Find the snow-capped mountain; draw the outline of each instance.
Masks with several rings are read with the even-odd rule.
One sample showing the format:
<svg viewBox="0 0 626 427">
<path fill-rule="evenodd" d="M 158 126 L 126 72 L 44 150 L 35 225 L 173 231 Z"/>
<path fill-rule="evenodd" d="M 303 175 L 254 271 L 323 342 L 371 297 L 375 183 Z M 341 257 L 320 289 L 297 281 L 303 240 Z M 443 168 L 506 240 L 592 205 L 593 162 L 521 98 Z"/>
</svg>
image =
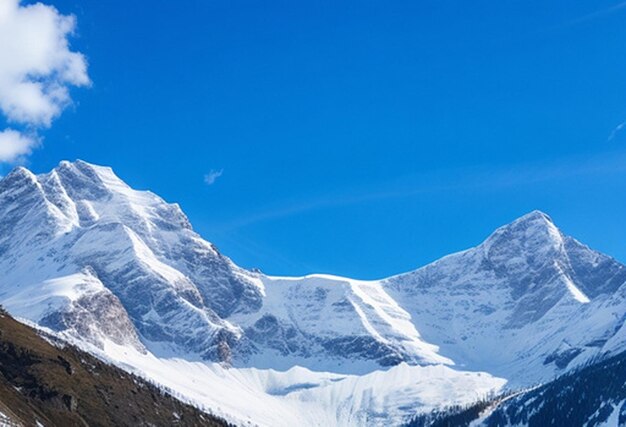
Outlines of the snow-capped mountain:
<svg viewBox="0 0 626 427">
<path fill-rule="evenodd" d="M 414 414 L 415 408 L 406 398 L 418 396 L 421 407 L 476 399 L 476 390 L 500 389 L 507 380 L 514 385 L 527 385 L 565 372 L 593 357 L 602 357 L 626 349 L 626 267 L 562 234 L 546 214 L 535 211 L 499 229 L 476 247 L 444 258 L 413 272 L 375 281 L 362 281 L 333 276 L 272 277 L 240 268 L 195 232 L 177 204 L 169 204 L 150 192 L 132 190 L 108 168 L 77 161 L 63 162 L 48 174 L 35 175 L 22 166 L 0 180 L 0 302 L 14 315 L 59 332 L 130 369 L 139 370 L 207 405 L 220 405 L 226 415 L 247 410 L 224 393 L 206 394 L 195 386 L 200 374 L 224 383 L 224 388 L 256 393 L 262 403 L 253 415 L 262 420 L 267 409 L 350 423 Z M 432 390 L 450 390 L 450 401 L 438 402 L 441 394 L 425 392 L 423 384 L 404 384 L 399 378 L 411 381 L 427 378 Z M 177 377 L 170 357 L 184 358 L 188 378 Z M 378 382 L 396 381 L 403 386 L 382 388 Z M 209 362 L 223 362 L 238 369 L 225 370 Z M 266 424 L 275 424 L 281 420 L 269 417 Z M 288 370 L 269 375 L 267 369 Z"/>
<path fill-rule="evenodd" d="M 624 322 L 626 318 L 626 268 L 616 260 L 592 250 L 572 238 L 562 234 L 547 215 L 536 210 L 497 230 L 477 247 L 445 258 L 413 272 L 378 281 L 361 281 L 330 276 L 316 275 L 300 278 L 262 278 L 266 290 L 262 308 L 236 317 L 238 325 L 249 325 L 256 319 L 274 341 L 269 343 L 272 349 L 280 348 L 282 352 L 272 352 L 270 367 L 276 367 L 284 353 L 299 355 L 297 342 L 286 351 L 279 347 L 291 344 L 286 329 L 319 336 L 349 330 L 335 341 L 341 348 L 333 354 L 351 354 L 350 358 L 373 358 L 380 365 L 393 365 L 403 361 L 412 364 L 449 364 L 465 370 L 486 371 L 523 385 L 550 378 L 593 357 L 622 350 L 626 345 Z M 303 353 L 311 359 L 296 361 L 301 365 L 336 370 L 345 370 L 341 360 L 320 360 L 314 355 Z M 353 373 L 373 366 L 362 367 L 353 360 L 349 362 Z M 380 347 L 387 352 L 383 358 L 377 357 Z M 349 351 L 341 347 L 348 335 Z M 256 328 L 245 329 L 255 339 Z M 263 360 L 256 360 L 255 366 L 265 366 Z"/>
<path fill-rule="evenodd" d="M 495 231 L 486 241 L 475 248 L 449 256 L 414 272 L 397 276 L 383 281 L 384 289 L 407 310 L 427 341 L 440 346 L 440 353 L 454 360 L 458 366 L 472 370 L 484 370 L 524 384 L 542 380 L 593 357 L 622 349 L 626 341 L 623 326 L 626 315 L 626 268 L 614 259 L 594 251 L 560 232 L 547 215 L 535 211 Z"/>
<path fill-rule="evenodd" d="M 151 193 L 134 191 L 115 176 L 111 170 L 78 161 L 74 163 L 63 162 L 50 173 L 36 176 L 24 168 L 17 168 L 0 182 L 0 255 L 3 274 L 0 299 L 11 312 L 57 330 L 75 330 L 76 336 L 89 339 L 95 342 L 106 336 L 142 347 L 138 334 L 146 341 L 170 342 L 213 359 L 228 358 L 228 343 L 239 339 L 241 330 L 220 317 L 239 311 L 251 310 L 260 305 L 261 290 L 238 268 L 192 231 L 188 221 L 177 205 L 167 204 Z"/>
<path fill-rule="evenodd" d="M 291 362 L 312 359 L 311 365 L 329 357 L 338 364 L 355 359 L 370 362 L 369 367 L 394 365 L 405 359 L 439 364 L 448 360 L 436 354 L 436 348 L 421 341 L 408 316 L 389 298 L 378 284 L 358 283 L 349 280 L 315 277 L 296 280 L 271 278 L 239 268 L 194 232 L 178 205 L 166 203 L 154 194 L 132 190 L 109 169 L 78 161 L 74 163 L 63 162 L 50 173 L 36 176 L 24 168 L 17 168 L 0 182 L 1 268 L 6 273 L 0 283 L 0 301 L 13 313 L 55 330 L 73 332 L 76 337 L 97 343 L 105 337 L 140 348 L 146 344 L 153 349 L 166 347 L 180 353 L 193 353 L 207 360 L 232 362 L 237 365 L 248 365 L 268 354 Z"/>
</svg>

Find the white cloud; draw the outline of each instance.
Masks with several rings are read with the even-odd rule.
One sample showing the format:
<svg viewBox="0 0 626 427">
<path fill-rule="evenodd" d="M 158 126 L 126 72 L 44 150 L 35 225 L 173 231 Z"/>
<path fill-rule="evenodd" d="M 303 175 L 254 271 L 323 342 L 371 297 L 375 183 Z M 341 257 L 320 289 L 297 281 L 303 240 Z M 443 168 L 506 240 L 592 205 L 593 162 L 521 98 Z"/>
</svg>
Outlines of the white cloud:
<svg viewBox="0 0 626 427">
<path fill-rule="evenodd" d="M 17 131 L 11 129 L 7 129 L 0 132 L 0 162 L 14 162 L 31 153 L 32 149 L 38 144 L 37 138 L 23 134 Z"/>
<path fill-rule="evenodd" d="M 219 170 L 219 171 L 215 170 L 211 170 L 208 174 L 205 174 L 204 179 L 205 184 L 210 185 L 214 184 L 217 179 L 223 174 L 223 170 Z"/>
<path fill-rule="evenodd" d="M 624 123 L 620 123 L 611 133 L 608 138 L 608 141 L 611 141 L 616 138 L 617 135 L 623 130 L 626 125 L 626 122 L 622 122 Z"/>
<path fill-rule="evenodd" d="M 19 0 L 0 0 L 0 111 L 9 122 L 30 129 L 49 127 L 54 119 L 72 102 L 69 93 L 70 86 L 84 86 L 90 83 L 87 71 L 87 61 L 81 53 L 71 51 L 67 39 L 74 31 L 76 22 L 74 17 L 61 15 L 54 7 L 39 3 L 22 6 Z M 15 141 L 15 131 L 3 131 L 3 141 Z M 0 152 L 10 152 L 12 149 L 0 146 Z M 22 134 L 22 141 L 29 138 Z"/>
</svg>

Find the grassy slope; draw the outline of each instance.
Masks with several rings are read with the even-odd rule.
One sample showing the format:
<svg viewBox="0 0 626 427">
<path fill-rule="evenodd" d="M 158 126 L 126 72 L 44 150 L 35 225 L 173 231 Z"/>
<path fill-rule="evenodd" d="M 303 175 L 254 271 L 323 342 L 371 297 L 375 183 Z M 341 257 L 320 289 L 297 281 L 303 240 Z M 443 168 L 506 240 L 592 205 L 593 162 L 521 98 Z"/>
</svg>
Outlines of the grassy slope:
<svg viewBox="0 0 626 427">
<path fill-rule="evenodd" d="M 226 422 L 216 417 L 209 415 L 162 392 L 156 387 L 71 346 L 59 347 L 51 344 L 31 328 L 16 321 L 4 312 L 0 310 L 0 411 L 10 417 L 17 425 L 34 426 L 39 422 L 46 426 L 160 426 L 227 426 Z"/>
</svg>

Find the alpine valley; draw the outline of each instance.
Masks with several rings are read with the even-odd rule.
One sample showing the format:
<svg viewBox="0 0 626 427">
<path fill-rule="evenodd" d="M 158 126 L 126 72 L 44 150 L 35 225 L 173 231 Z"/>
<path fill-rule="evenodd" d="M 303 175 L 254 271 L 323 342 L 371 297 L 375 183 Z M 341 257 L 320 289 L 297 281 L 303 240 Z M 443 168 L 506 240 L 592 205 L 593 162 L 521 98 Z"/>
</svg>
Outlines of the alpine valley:
<svg viewBox="0 0 626 427">
<path fill-rule="evenodd" d="M 416 420 L 416 416 L 447 407 L 466 408 L 490 395 L 488 413 L 454 425 L 533 425 L 533 408 L 559 407 L 558 384 L 572 391 L 590 374 L 619 384 L 585 392 L 589 409 L 561 424 L 557 415 L 551 415 L 553 425 L 611 425 L 626 424 L 626 373 L 621 362 L 626 360 L 626 266 L 562 233 L 547 215 L 536 210 L 498 229 L 476 247 L 448 256 L 415 271 L 375 281 L 363 281 L 334 276 L 276 277 L 240 268 L 195 232 L 179 205 L 167 203 L 153 193 L 131 189 L 111 169 L 81 161 L 62 162 L 49 173 L 37 175 L 20 166 L 0 181 L 0 304 L 13 316 L 43 333 L 71 343 L 105 361 L 168 390 L 181 400 L 239 425 L 282 426 L 401 425 Z"/>
</svg>

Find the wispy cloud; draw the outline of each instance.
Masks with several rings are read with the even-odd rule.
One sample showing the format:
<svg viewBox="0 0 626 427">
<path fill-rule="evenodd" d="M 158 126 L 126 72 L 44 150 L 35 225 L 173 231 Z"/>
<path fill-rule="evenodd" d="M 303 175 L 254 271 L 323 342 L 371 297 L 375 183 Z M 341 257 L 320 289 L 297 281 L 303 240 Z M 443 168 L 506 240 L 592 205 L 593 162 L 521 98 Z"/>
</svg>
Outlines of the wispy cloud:
<svg viewBox="0 0 626 427">
<path fill-rule="evenodd" d="M 621 10 L 626 8 L 626 1 L 624 1 L 614 5 L 601 9 L 595 11 L 588 14 L 571 20 L 560 26 L 561 28 L 566 27 L 570 27 L 582 24 L 604 17 Z"/>
<path fill-rule="evenodd" d="M 622 122 L 614 128 L 614 129 L 610 134 L 608 138 L 608 141 L 610 141 L 614 140 L 619 133 L 623 130 L 626 125 L 626 122 Z"/>
<path fill-rule="evenodd" d="M 214 184 L 217 179 L 222 176 L 223 172 L 223 168 L 219 170 L 212 170 L 208 173 L 204 175 L 204 182 L 206 185 L 210 185 Z"/>
<path fill-rule="evenodd" d="M 555 181 L 591 175 L 602 175 L 620 173 L 626 173 L 626 152 L 621 151 L 582 159 L 575 158 L 549 163 L 522 164 L 505 168 L 480 167 L 454 170 L 443 170 L 406 177 L 397 181 L 384 183 L 375 189 L 351 188 L 314 198 L 289 203 L 273 205 L 223 224 L 215 224 L 215 230 L 222 232 L 227 232 L 255 224 L 289 217 L 312 211 L 389 200 L 410 198 L 432 193 L 451 191 L 500 191 L 532 184 Z"/>
<path fill-rule="evenodd" d="M 39 139 L 34 132 L 39 128 L 47 128 L 71 102 L 69 91 L 70 86 L 84 86 L 90 84 L 85 57 L 81 53 L 70 51 L 68 37 L 73 34 L 76 23 L 74 17 L 61 15 L 54 7 L 39 3 L 22 6 L 19 0 L 0 0 L 0 82 L 0 112 L 13 128 L 2 131 L 0 141 L 1 162 L 12 162 L 30 153 L 38 145 Z"/>
</svg>

